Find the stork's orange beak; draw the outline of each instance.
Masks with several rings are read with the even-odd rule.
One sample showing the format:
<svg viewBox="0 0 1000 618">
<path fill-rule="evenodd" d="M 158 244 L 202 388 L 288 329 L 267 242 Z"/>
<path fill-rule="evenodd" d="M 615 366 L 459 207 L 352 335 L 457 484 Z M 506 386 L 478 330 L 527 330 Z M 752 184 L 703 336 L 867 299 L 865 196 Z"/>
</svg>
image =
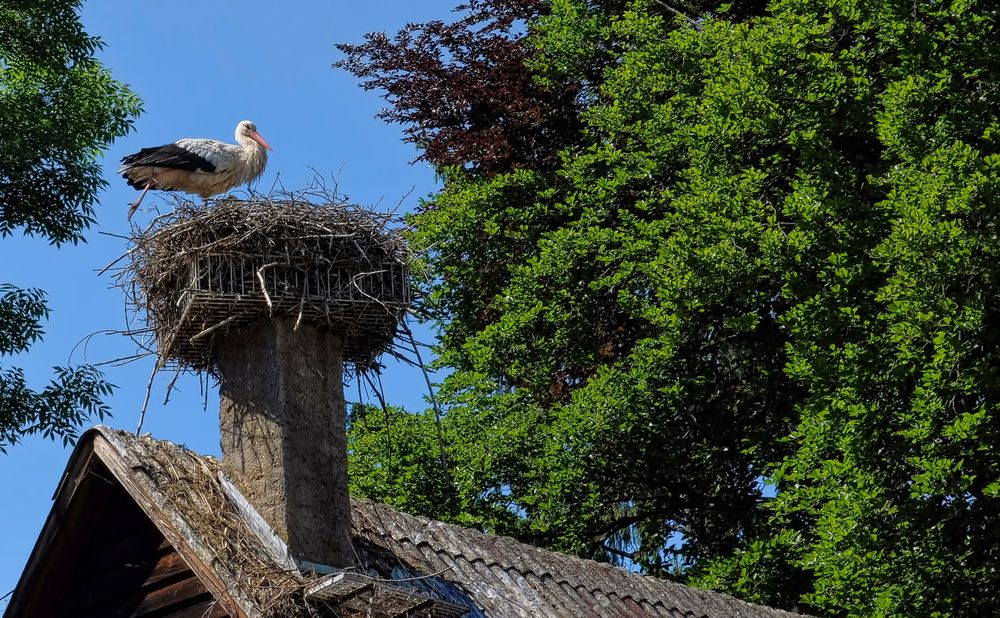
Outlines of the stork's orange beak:
<svg viewBox="0 0 1000 618">
<path fill-rule="evenodd" d="M 259 133 L 255 131 L 251 131 L 249 135 L 251 138 L 266 149 L 269 150 L 273 150 L 268 143 Z"/>
</svg>

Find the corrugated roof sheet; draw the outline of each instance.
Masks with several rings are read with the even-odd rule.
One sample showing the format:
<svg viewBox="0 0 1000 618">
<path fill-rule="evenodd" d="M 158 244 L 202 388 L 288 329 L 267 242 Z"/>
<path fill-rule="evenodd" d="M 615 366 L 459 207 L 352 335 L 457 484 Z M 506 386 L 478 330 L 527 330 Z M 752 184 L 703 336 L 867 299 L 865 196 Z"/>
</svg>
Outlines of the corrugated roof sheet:
<svg viewBox="0 0 1000 618">
<path fill-rule="evenodd" d="M 629 572 L 617 567 L 541 549 L 506 538 L 402 513 L 386 505 L 366 500 L 354 500 L 352 528 L 356 537 L 385 548 L 415 571 L 439 573 L 442 578 L 466 589 L 488 616 L 619 616 L 773 618 L 799 616 L 792 613 L 742 602 L 730 596 Z"/>
<path fill-rule="evenodd" d="M 730 596 L 636 574 L 613 566 L 537 548 L 512 539 L 402 513 L 386 505 L 366 500 L 353 500 L 352 536 L 362 565 L 369 575 L 392 580 L 399 585 L 471 608 L 467 617 L 573 616 L 582 617 L 790 618 L 800 615 L 747 603 Z M 191 494 L 219 494 L 218 464 L 213 458 L 200 456 L 172 443 L 101 427 L 87 435 L 100 434 L 111 444 L 131 474 L 142 477 L 136 485 L 154 493 L 168 486 L 175 493 L 179 482 L 187 485 Z M 229 552 L 216 552 L 207 559 L 220 577 L 230 577 L 240 568 L 225 563 Z M 203 514 L 195 519 L 180 511 L 166 516 L 183 521 L 194 536 L 209 523 Z M 254 598 L 254 591 L 235 591 L 237 597 Z M 171 500 L 154 500 L 169 511 Z"/>
</svg>

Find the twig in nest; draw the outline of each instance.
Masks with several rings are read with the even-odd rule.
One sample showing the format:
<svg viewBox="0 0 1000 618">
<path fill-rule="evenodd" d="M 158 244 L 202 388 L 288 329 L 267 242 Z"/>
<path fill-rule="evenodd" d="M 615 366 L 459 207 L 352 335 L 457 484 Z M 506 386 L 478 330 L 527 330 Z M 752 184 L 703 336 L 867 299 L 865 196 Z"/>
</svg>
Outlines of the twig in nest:
<svg viewBox="0 0 1000 618">
<path fill-rule="evenodd" d="M 264 281 L 264 277 L 263 270 L 269 266 L 273 266 L 276 264 L 272 263 L 270 264 L 265 264 L 257 269 L 257 278 L 260 279 L 260 291 L 264 294 L 264 298 L 267 302 L 267 310 L 268 314 L 274 313 L 274 305 L 271 304 L 271 297 L 267 292 L 267 285 Z"/>
<path fill-rule="evenodd" d="M 96 363 L 92 363 L 92 366 L 97 367 L 105 366 L 109 365 L 114 366 L 123 366 L 123 365 L 133 361 L 142 359 L 155 354 L 155 352 L 144 350 L 135 354 L 134 354 Z"/>
<path fill-rule="evenodd" d="M 303 316 L 303 310 L 305 302 L 305 295 L 300 302 L 298 314 L 296 321 L 293 328 L 293 331 L 297 331 L 301 323 Z"/>
<path fill-rule="evenodd" d="M 192 336 L 189 341 L 193 342 L 205 336 L 214 331 L 223 327 L 232 322 L 241 316 L 234 314 L 220 322 L 208 328 L 207 328 Z"/>
<path fill-rule="evenodd" d="M 175 371 L 174 375 L 167 387 L 163 405 L 167 405 L 172 391 L 181 373 L 182 369 L 181 367 L 177 367 Z"/>
<path fill-rule="evenodd" d="M 139 419 L 135 433 L 136 435 L 140 435 L 144 420 L 150 398 L 152 385 L 155 375 L 159 369 L 159 365 L 155 365 L 152 371 L 147 382 L 145 395 L 141 409 Z"/>
<path fill-rule="evenodd" d="M 83 354 L 84 362 L 86 362 L 87 354 L 87 350 L 90 340 L 96 335 L 101 334 L 118 333 L 119 331 L 112 329 L 103 329 L 90 333 L 82 338 L 74 345 L 69 354 L 67 361 L 68 364 L 72 364 L 72 359 L 78 347 L 82 344 L 83 346 Z"/>
<path fill-rule="evenodd" d="M 98 271 L 99 276 L 105 273 L 113 267 L 119 262 L 125 258 L 130 256 L 132 252 L 136 250 L 136 247 L 132 247 L 125 253 L 121 255 L 116 258 L 111 262 Z"/>
</svg>

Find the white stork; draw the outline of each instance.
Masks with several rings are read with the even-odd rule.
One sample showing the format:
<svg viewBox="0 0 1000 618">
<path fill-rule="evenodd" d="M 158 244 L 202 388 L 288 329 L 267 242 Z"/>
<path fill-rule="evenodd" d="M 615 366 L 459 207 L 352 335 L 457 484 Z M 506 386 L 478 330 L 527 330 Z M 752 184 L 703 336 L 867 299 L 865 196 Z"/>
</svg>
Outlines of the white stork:
<svg viewBox="0 0 1000 618">
<path fill-rule="evenodd" d="M 263 173 L 267 160 L 266 150 L 271 150 L 270 144 L 258 133 L 254 123 L 244 119 L 237 124 L 235 132 L 236 145 L 210 139 L 184 139 L 161 146 L 145 148 L 122 159 L 122 165 L 118 171 L 132 187 L 143 190 L 138 199 L 132 204 L 128 214 L 129 219 L 140 204 L 149 189 L 186 192 L 199 195 L 205 199 L 253 181 Z"/>
</svg>

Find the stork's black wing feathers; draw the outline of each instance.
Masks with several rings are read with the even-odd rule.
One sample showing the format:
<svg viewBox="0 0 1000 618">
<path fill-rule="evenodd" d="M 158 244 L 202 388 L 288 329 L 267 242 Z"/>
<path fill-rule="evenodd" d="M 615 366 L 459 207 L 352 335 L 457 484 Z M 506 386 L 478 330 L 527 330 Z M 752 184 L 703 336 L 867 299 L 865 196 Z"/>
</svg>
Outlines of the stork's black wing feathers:
<svg viewBox="0 0 1000 618">
<path fill-rule="evenodd" d="M 179 146 L 175 143 L 154 147 L 144 148 L 136 153 L 127 156 L 122 159 L 123 169 L 129 167 L 151 166 L 189 171 L 199 171 L 211 173 L 216 172 L 216 167 L 212 162 L 193 151 Z"/>
</svg>

